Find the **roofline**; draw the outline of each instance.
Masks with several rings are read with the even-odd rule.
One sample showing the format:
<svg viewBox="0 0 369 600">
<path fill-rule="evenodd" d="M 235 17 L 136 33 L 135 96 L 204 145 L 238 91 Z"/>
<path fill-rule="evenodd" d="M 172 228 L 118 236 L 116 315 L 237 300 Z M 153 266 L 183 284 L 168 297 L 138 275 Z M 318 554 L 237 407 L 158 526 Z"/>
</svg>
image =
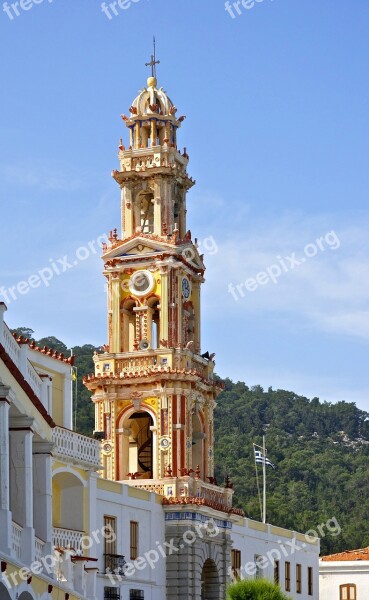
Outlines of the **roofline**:
<svg viewBox="0 0 369 600">
<path fill-rule="evenodd" d="M 23 390 L 41 415 L 50 426 L 52 428 L 56 427 L 56 424 L 30 386 L 18 368 L 6 352 L 4 347 L 0 343 L 0 357 L 4 362 L 7 367 L 18 383 Z"/>
</svg>

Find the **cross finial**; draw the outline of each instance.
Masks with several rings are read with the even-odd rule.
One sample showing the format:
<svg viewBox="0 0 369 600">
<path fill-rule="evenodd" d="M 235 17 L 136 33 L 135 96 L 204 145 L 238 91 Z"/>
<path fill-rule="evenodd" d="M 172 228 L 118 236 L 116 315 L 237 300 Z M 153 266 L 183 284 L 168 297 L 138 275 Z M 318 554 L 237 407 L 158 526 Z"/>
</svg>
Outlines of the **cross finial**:
<svg viewBox="0 0 369 600">
<path fill-rule="evenodd" d="M 156 78 L 156 65 L 161 63 L 160 62 L 156 60 L 156 40 L 154 35 L 153 42 L 153 49 L 154 51 L 152 55 L 151 56 L 151 60 L 149 63 L 145 63 L 145 66 L 151 66 L 152 72 L 152 77 Z"/>
</svg>

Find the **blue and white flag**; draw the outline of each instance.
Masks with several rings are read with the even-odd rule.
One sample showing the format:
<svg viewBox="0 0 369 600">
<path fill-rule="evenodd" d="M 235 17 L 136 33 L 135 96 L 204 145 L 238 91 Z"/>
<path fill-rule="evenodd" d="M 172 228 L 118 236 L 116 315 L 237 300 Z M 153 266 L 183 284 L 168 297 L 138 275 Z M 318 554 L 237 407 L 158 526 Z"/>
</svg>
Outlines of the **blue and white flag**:
<svg viewBox="0 0 369 600">
<path fill-rule="evenodd" d="M 274 469 L 275 469 L 275 465 L 266 457 L 264 457 L 263 452 L 259 450 L 258 450 L 254 447 L 255 458 L 255 462 L 258 464 L 264 464 L 264 460 L 266 466 L 270 466 Z"/>
</svg>

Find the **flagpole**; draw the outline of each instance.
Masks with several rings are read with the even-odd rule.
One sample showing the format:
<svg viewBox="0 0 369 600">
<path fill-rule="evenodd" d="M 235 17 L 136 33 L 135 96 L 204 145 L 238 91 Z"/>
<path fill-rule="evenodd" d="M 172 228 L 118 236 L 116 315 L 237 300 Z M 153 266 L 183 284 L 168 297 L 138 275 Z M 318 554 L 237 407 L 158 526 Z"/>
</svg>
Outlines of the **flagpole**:
<svg viewBox="0 0 369 600">
<path fill-rule="evenodd" d="M 263 435 L 263 516 L 262 521 L 264 525 L 266 522 L 266 456 L 265 439 L 265 435 Z"/>
</svg>

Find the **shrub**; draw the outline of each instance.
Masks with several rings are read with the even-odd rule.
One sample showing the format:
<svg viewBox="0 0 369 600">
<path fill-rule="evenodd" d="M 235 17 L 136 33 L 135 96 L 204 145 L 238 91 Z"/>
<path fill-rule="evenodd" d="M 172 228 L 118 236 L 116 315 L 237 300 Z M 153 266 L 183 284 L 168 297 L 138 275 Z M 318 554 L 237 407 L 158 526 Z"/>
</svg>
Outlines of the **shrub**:
<svg viewBox="0 0 369 600">
<path fill-rule="evenodd" d="M 287 600 L 288 598 L 281 590 L 279 586 L 267 580 L 259 579 L 257 580 L 243 580 L 230 585 L 227 590 L 227 600 Z"/>
</svg>

